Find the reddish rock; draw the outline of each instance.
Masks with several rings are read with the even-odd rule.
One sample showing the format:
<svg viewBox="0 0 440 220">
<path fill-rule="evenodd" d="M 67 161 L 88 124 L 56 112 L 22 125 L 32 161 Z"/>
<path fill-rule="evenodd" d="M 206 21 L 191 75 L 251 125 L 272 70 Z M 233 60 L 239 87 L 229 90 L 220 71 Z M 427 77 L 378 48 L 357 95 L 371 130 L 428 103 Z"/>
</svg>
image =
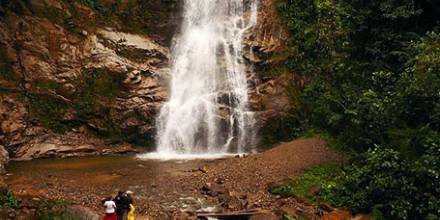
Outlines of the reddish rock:
<svg viewBox="0 0 440 220">
<path fill-rule="evenodd" d="M 348 211 L 335 209 L 335 210 L 331 212 L 324 215 L 321 219 L 322 220 L 349 220 L 353 217 L 351 213 Z"/>
<path fill-rule="evenodd" d="M 19 92 L 24 89 L 32 94 L 43 95 L 47 98 L 67 103 L 74 102 L 81 91 L 81 83 L 71 83 L 82 81 L 89 72 L 83 70 L 92 69 L 104 69 L 113 76 L 123 81 L 121 88 L 123 94 L 112 100 L 97 103 L 97 112 L 110 112 L 108 117 L 96 116 L 86 121 L 78 119 L 78 113 L 68 108 L 59 120 L 80 122 L 84 125 L 96 125 L 96 130 L 105 132 L 104 128 L 100 125 L 111 122 L 114 127 L 129 135 L 148 138 L 153 131 L 156 113 L 168 95 L 166 85 L 169 78 L 168 62 L 169 58 L 169 49 L 161 45 L 144 35 L 120 32 L 110 28 L 98 28 L 82 30 L 83 35 L 79 36 L 60 26 L 50 19 L 30 15 L 28 16 L 10 16 L 6 19 L 0 20 L 0 44 L 10 60 L 16 75 L 23 77 L 24 84 L 20 86 L 6 80 L 0 79 L 0 87 Z M 35 152 L 39 149 L 54 149 L 48 145 L 58 148 L 71 148 L 72 150 L 58 150 L 55 155 L 66 152 L 70 154 L 78 148 L 84 149 L 84 146 L 93 146 L 93 141 L 85 141 L 90 138 L 85 134 L 75 140 L 71 135 L 56 134 L 48 129 L 42 128 L 37 116 L 31 112 L 28 101 L 21 99 L 13 93 L 2 93 L 0 97 L 0 143 L 6 147 L 10 152 L 20 149 L 17 155 L 18 159 L 36 158 L 41 156 L 34 154 L 32 156 L 22 151 Z M 34 0 L 32 4 L 36 11 L 42 10 L 49 6 L 62 10 L 68 14 L 70 9 L 61 0 Z M 83 5 L 75 3 L 76 8 L 81 17 L 89 18 L 92 23 L 95 18 L 91 9 Z M 128 56 L 135 52 L 145 55 L 143 59 Z M 21 43 L 18 50 L 14 46 L 17 42 Z M 121 49 L 127 52 L 121 55 Z M 92 149 L 87 151 L 101 152 Z"/>
<path fill-rule="evenodd" d="M 313 195 L 319 192 L 321 188 L 321 186 L 322 185 L 318 184 L 314 186 L 309 189 L 309 193 Z"/>
<path fill-rule="evenodd" d="M 357 215 L 350 220 L 371 220 L 373 219 L 371 215 L 366 215 L 360 214 L 362 215 Z"/>
<path fill-rule="evenodd" d="M 297 208 L 291 207 L 282 207 L 281 210 L 280 210 L 283 216 L 295 217 L 299 215 L 297 214 L 300 214 Z"/>
</svg>

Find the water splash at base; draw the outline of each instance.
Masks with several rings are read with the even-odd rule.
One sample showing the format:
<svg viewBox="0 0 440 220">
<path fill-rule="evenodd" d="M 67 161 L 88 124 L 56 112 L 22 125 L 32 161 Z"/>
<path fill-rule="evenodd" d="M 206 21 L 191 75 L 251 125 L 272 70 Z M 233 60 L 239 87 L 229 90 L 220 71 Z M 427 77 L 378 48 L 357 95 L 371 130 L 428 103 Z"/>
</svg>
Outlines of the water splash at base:
<svg viewBox="0 0 440 220">
<path fill-rule="evenodd" d="M 141 154 L 137 155 L 137 158 L 144 160 L 158 160 L 163 161 L 178 160 L 176 161 L 183 160 L 212 160 L 224 158 L 229 158 L 237 156 L 239 154 L 225 153 L 213 153 L 191 154 L 181 154 L 173 152 L 151 152 L 153 153 L 149 153 Z"/>
</svg>

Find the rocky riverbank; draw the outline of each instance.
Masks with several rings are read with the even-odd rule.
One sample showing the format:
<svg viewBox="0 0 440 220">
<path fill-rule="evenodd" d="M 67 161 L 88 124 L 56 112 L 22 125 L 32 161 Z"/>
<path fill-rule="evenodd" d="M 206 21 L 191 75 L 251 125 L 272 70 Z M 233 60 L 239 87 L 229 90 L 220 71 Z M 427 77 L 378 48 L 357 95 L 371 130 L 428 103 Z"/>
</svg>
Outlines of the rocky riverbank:
<svg viewBox="0 0 440 220">
<path fill-rule="evenodd" d="M 305 169 L 323 163 L 343 161 L 343 156 L 328 149 L 324 141 L 317 139 L 307 139 L 287 143 L 260 154 L 210 161 L 197 160 L 193 161 L 142 161 L 129 156 L 93 157 L 80 158 L 41 160 L 12 163 L 8 168 L 9 174 L 6 181 L 19 198 L 26 198 L 36 200 L 47 199 L 71 201 L 75 204 L 88 207 L 97 212 L 101 212 L 100 200 L 122 189 L 135 192 L 135 202 L 137 206 L 138 215 L 147 216 L 153 219 L 179 219 L 175 216 L 186 216 L 187 220 L 191 214 L 198 210 L 232 211 L 255 208 L 269 210 L 280 216 L 287 211 L 318 218 L 331 210 L 321 208 L 290 198 L 280 198 L 269 193 L 268 189 L 275 184 L 300 173 Z M 28 167 L 33 167 L 31 172 Z"/>
</svg>

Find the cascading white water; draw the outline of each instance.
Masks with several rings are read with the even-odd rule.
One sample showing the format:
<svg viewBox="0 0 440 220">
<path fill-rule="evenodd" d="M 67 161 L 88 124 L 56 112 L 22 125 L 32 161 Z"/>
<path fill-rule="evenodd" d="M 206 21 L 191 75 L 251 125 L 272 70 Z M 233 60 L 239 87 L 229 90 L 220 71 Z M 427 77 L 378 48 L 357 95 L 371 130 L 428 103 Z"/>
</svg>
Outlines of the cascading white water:
<svg viewBox="0 0 440 220">
<path fill-rule="evenodd" d="M 251 30 L 257 23 L 257 8 L 258 0 L 184 0 L 184 18 L 181 31 L 173 48 L 173 62 L 171 71 L 172 77 L 170 88 L 171 92 L 169 99 L 163 106 L 157 119 L 157 153 L 163 155 L 238 153 L 249 151 L 253 146 L 254 132 L 253 128 L 254 120 L 253 113 L 248 110 L 248 89 L 246 73 L 246 67 L 242 52 L 243 46 L 242 42 L 244 33 Z"/>
</svg>

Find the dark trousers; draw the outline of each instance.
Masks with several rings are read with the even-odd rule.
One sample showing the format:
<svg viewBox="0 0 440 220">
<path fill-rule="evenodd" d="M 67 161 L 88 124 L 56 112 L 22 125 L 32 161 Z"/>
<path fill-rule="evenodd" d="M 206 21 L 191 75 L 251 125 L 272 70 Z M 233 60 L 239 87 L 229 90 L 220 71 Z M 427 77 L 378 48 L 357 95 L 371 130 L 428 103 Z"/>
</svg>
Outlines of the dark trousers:
<svg viewBox="0 0 440 220">
<path fill-rule="evenodd" d="M 127 219 L 128 211 L 124 209 L 125 210 L 118 210 L 116 211 L 117 215 L 117 220 L 125 220 Z"/>
<path fill-rule="evenodd" d="M 124 210 L 117 210 L 116 212 L 117 216 L 117 220 L 124 220 Z"/>
</svg>

